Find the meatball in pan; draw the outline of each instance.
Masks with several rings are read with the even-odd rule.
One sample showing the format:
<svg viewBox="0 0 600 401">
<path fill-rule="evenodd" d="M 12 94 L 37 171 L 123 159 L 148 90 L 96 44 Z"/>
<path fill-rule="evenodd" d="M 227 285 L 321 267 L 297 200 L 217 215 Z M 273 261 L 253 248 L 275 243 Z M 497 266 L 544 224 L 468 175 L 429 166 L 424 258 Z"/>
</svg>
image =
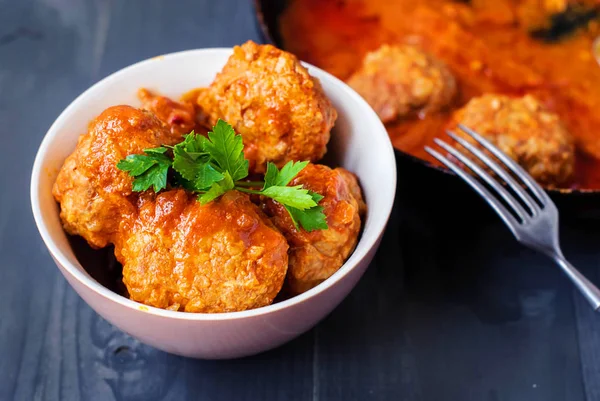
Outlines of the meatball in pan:
<svg viewBox="0 0 600 401">
<path fill-rule="evenodd" d="M 439 111 L 449 105 L 456 93 L 456 85 L 455 78 L 443 62 L 413 46 L 405 45 L 398 45 L 394 46 L 384 45 L 378 49 L 366 55 L 360 68 L 346 82 L 363 97 L 377 113 L 381 120 L 385 123 L 422 113 Z"/>
<path fill-rule="evenodd" d="M 488 94 L 471 100 L 453 115 L 452 127 L 460 123 L 478 132 L 523 167 L 539 183 L 549 187 L 564 187 L 572 179 L 575 161 L 575 148 L 573 139 L 557 115 L 547 110 L 533 97 L 529 95 L 520 98 L 516 98 L 500 95 Z M 465 135 L 470 141 L 475 141 Z"/>
</svg>

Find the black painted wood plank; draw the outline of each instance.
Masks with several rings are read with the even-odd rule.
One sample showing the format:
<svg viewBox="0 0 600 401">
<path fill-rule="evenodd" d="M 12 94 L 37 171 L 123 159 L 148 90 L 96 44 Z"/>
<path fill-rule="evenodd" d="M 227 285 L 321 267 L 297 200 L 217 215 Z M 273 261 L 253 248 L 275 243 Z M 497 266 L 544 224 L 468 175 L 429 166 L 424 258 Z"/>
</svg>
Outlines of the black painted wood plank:
<svg viewBox="0 0 600 401">
<path fill-rule="evenodd" d="M 400 246 L 386 246 L 378 256 L 377 265 L 369 270 L 357 288 L 335 313 L 318 328 L 318 346 L 327 352 L 319 352 L 319 393 L 321 399 L 372 400 L 398 399 L 403 400 L 584 400 L 584 396 L 575 319 L 573 315 L 572 288 L 559 271 L 550 261 L 515 244 L 507 230 L 496 221 L 484 225 L 466 220 L 460 230 L 449 219 L 429 225 L 427 215 L 432 209 L 416 207 L 412 200 L 417 196 L 401 183 L 397 225 Z"/>
<path fill-rule="evenodd" d="M 592 310 L 586 300 L 579 294 L 575 292 L 574 297 L 581 362 L 581 367 L 588 401 L 600 399 L 600 355 L 600 317 L 598 313 Z M 578 229 L 568 231 L 565 236 L 568 246 L 565 250 L 566 255 L 574 265 L 580 269 L 588 278 L 600 286 L 600 254 L 597 250 L 600 242 L 600 235 L 595 224 L 588 222 L 580 222 Z"/>
</svg>

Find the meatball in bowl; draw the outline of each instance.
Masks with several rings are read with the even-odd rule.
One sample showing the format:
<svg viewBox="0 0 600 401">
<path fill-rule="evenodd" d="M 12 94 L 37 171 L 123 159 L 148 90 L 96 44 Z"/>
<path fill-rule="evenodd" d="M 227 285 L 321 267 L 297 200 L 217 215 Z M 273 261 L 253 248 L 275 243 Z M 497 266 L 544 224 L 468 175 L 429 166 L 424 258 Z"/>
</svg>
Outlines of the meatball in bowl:
<svg viewBox="0 0 600 401">
<path fill-rule="evenodd" d="M 334 309 L 353 288 L 373 258 L 390 214 L 395 193 L 396 169 L 392 146 L 382 123 L 366 102 L 343 82 L 279 49 L 249 42 L 234 49 L 205 49 L 176 53 L 140 62 L 105 78 L 78 97 L 54 122 L 41 144 L 32 172 L 31 199 L 35 221 L 53 259 L 71 286 L 102 317 L 139 340 L 167 352 L 192 357 L 212 359 L 242 357 L 277 347 L 308 330 Z M 122 267 L 121 292 L 103 285 L 88 267 L 95 262 L 81 257 L 72 245 L 71 236 L 81 239 L 89 249 L 101 249 L 114 254 L 115 263 Z"/>
<path fill-rule="evenodd" d="M 293 55 L 269 45 L 258 45 L 252 42 L 234 48 L 234 52 L 223 69 L 207 89 L 200 92 L 197 102 L 213 125 L 219 119 L 223 119 L 233 126 L 244 138 L 245 147 L 244 151 L 250 162 L 250 170 L 259 173 L 265 173 L 267 162 L 272 162 L 280 167 L 290 160 L 307 160 L 315 162 L 321 159 L 326 153 L 331 131 L 337 117 L 337 113 L 322 89 L 320 81 L 311 76 Z"/>
</svg>

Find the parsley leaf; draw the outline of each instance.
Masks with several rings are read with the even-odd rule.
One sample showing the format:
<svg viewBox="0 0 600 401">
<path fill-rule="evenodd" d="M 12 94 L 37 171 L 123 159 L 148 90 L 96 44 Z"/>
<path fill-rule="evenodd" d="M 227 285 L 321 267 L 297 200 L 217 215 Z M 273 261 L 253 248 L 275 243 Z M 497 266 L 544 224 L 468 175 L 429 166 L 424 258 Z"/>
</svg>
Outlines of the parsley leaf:
<svg viewBox="0 0 600 401">
<path fill-rule="evenodd" d="M 168 165 L 157 165 L 159 164 L 153 166 L 149 169 L 143 174 L 135 178 L 133 182 L 132 189 L 134 191 L 139 192 L 147 190 L 151 187 L 153 187 L 154 191 L 157 192 L 167 187 L 167 179 Z"/>
<path fill-rule="evenodd" d="M 144 151 L 146 154 L 153 155 L 157 155 L 164 154 L 168 149 L 164 147 L 159 147 L 155 148 L 152 148 L 144 149 Z"/>
<path fill-rule="evenodd" d="M 307 189 L 305 189 L 300 185 L 291 187 L 283 186 L 272 186 L 264 190 L 260 191 L 261 195 L 271 198 L 275 200 L 283 205 L 293 207 L 302 210 L 308 209 L 317 205 L 313 198 Z"/>
<path fill-rule="evenodd" d="M 244 147 L 241 135 L 236 135 L 231 125 L 219 119 L 217 123 L 208 134 L 210 141 L 205 142 L 205 148 L 222 172 L 229 172 L 233 181 L 241 180 L 247 176 L 249 163 L 244 157 L 243 150 Z"/>
<path fill-rule="evenodd" d="M 129 172 L 130 176 L 135 177 L 131 190 L 138 192 L 148 190 L 151 186 L 156 193 L 167 187 L 167 174 L 172 162 L 170 158 L 164 154 L 168 149 L 160 146 L 159 148 L 147 149 L 144 150 L 145 155 L 136 154 L 128 156 L 117 164 L 118 169 Z"/>
<path fill-rule="evenodd" d="M 172 174 L 173 179 L 172 186 L 175 187 L 180 187 L 187 190 L 192 192 L 196 191 L 195 187 L 193 182 L 187 180 L 181 176 L 181 174 L 176 171 L 173 171 L 173 176 Z"/>
<path fill-rule="evenodd" d="M 298 162 L 291 161 L 286 163 L 281 170 L 278 170 L 276 166 L 272 162 L 267 163 L 267 171 L 265 176 L 265 180 L 264 189 L 274 186 L 284 186 L 288 185 L 291 180 L 297 176 L 297 174 L 307 166 L 309 162 L 308 161 Z"/>
<path fill-rule="evenodd" d="M 198 170 L 197 161 L 204 162 L 208 162 L 208 157 L 198 157 L 196 158 L 191 155 L 182 147 L 176 145 L 173 150 L 174 157 L 173 162 L 173 167 L 176 171 L 180 173 L 182 177 L 189 181 L 194 181 Z"/>
<path fill-rule="evenodd" d="M 184 136 L 184 141 L 176 145 L 175 147 L 183 148 L 186 152 L 191 153 L 207 153 L 206 146 L 208 142 L 207 138 L 199 134 L 196 134 L 193 130 L 188 134 Z"/>
<path fill-rule="evenodd" d="M 325 197 L 323 196 L 318 193 L 311 191 L 309 191 L 309 193 L 312 197 L 315 202 L 318 203 Z"/>
<path fill-rule="evenodd" d="M 323 212 L 324 208 L 323 206 L 316 206 L 309 209 L 304 210 L 300 210 L 289 206 L 284 206 L 290 215 L 297 228 L 299 223 L 303 229 L 309 232 L 316 230 L 328 229 L 325 213 Z"/>
<path fill-rule="evenodd" d="M 191 184 L 192 188 L 199 190 L 205 190 L 211 187 L 212 184 L 221 180 L 225 177 L 220 173 L 211 165 L 209 154 L 203 151 L 204 147 L 208 140 L 200 135 L 195 135 L 192 131 L 183 142 L 177 145 L 173 149 L 174 158 L 173 161 L 173 169 Z"/>
<path fill-rule="evenodd" d="M 121 160 L 116 166 L 121 170 L 129 172 L 131 176 L 135 177 L 141 175 L 157 163 L 153 158 L 147 156 L 134 154 L 136 155 L 128 155 L 125 159 Z"/>
<path fill-rule="evenodd" d="M 221 181 L 213 183 L 209 190 L 205 193 L 199 196 L 198 200 L 203 204 L 207 204 L 218 197 L 222 195 L 226 192 L 234 188 L 235 185 L 229 172 L 225 172 L 224 177 Z"/>
<path fill-rule="evenodd" d="M 301 210 L 290 206 L 284 205 L 297 229 L 299 223 L 305 231 L 310 232 L 316 230 L 328 229 L 326 217 L 324 213 L 324 207 L 317 205 L 305 210 Z M 324 197 L 316 192 L 308 191 L 312 198 L 316 203 L 320 202 Z"/>
<path fill-rule="evenodd" d="M 214 168 L 209 162 L 198 164 L 198 166 L 195 180 L 193 181 L 196 188 L 200 190 L 206 189 L 211 187 L 213 183 L 221 181 L 225 176 L 225 175 L 218 172 Z M 228 174 L 227 172 L 224 174 Z"/>
</svg>

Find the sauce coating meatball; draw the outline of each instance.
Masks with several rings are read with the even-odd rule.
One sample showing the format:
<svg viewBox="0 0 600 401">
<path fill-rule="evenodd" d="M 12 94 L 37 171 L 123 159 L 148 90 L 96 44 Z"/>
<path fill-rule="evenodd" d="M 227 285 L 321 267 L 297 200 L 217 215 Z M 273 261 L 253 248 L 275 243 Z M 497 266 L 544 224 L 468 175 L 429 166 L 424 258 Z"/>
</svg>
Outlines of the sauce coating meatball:
<svg viewBox="0 0 600 401">
<path fill-rule="evenodd" d="M 236 46 L 232 56 L 207 90 L 200 91 L 197 101 L 199 106 L 207 115 L 212 126 L 221 118 L 229 123 L 243 137 L 245 157 L 250 160 L 250 171 L 257 173 L 265 173 L 266 163 L 270 161 L 281 167 L 290 160 L 305 160 L 316 161 L 322 158 L 326 152 L 326 146 L 330 138 L 330 131 L 337 117 L 337 113 L 323 91 L 318 79 L 311 77 L 295 56 L 270 45 L 259 45 L 251 41 L 240 46 Z"/>
<path fill-rule="evenodd" d="M 151 190 L 141 196 L 139 202 L 139 215 L 127 231 L 116 252 L 117 257 L 123 265 L 123 279 L 132 300 L 156 307 L 179 311 L 211 313 L 239 311 L 271 304 L 283 285 L 288 263 L 288 246 L 284 238 L 246 195 L 236 191 L 230 191 L 217 200 L 205 205 L 197 201 L 197 196 L 182 190 L 171 190 L 155 195 Z"/>
<path fill-rule="evenodd" d="M 575 157 L 575 148 L 573 139 L 557 115 L 545 109 L 534 97 L 527 95 L 521 98 L 513 98 L 502 95 L 488 94 L 480 97 L 474 98 L 454 114 L 452 125 L 460 123 L 478 132 L 528 171 L 536 181 L 547 186 L 561 186 L 569 182 L 573 174 Z"/>
<path fill-rule="evenodd" d="M 144 108 L 155 114 L 155 116 L 168 126 L 173 134 L 185 135 L 197 128 L 197 124 L 196 117 L 197 111 L 194 104 L 190 102 L 177 102 L 167 97 L 154 93 L 147 89 L 141 88 L 138 92 L 138 97 L 142 103 Z"/>
<path fill-rule="evenodd" d="M 277 228 L 284 234 L 290 246 L 289 253 L 289 264 L 286 282 L 286 289 L 290 296 L 307 291 L 328 278 L 338 270 L 354 249 L 358 240 L 361 224 L 360 216 L 366 209 L 356 177 L 351 173 L 341 168 L 332 169 L 324 165 L 308 164 L 289 185 L 302 185 L 307 189 L 320 194 L 324 197 L 319 204 L 324 207 L 324 212 L 327 217 L 328 229 L 308 232 L 301 228 L 296 228 L 285 208 L 277 202 L 266 200 L 263 207 Z"/>
<path fill-rule="evenodd" d="M 384 46 L 366 55 L 360 68 L 346 82 L 361 95 L 372 107 L 377 113 L 383 122 L 390 122 L 416 113 L 433 112 L 443 109 L 451 102 L 456 92 L 456 83 L 452 74 L 443 62 L 413 46 L 406 45 Z"/>
<path fill-rule="evenodd" d="M 101 248 L 116 241 L 120 225 L 123 220 L 135 213 L 135 203 L 137 196 L 132 193 L 132 179 L 127 172 L 117 169 L 117 163 L 128 155 L 142 153 L 143 149 L 156 147 L 164 144 L 173 145 L 181 140 L 181 136 L 172 134 L 168 128 L 151 113 L 128 106 L 115 106 L 107 109 L 90 123 L 88 133 L 80 137 L 76 149 L 66 160 L 58 175 L 53 188 L 53 194 L 61 209 L 60 214 L 64 229 L 70 234 L 83 236 L 93 248 Z"/>
</svg>

